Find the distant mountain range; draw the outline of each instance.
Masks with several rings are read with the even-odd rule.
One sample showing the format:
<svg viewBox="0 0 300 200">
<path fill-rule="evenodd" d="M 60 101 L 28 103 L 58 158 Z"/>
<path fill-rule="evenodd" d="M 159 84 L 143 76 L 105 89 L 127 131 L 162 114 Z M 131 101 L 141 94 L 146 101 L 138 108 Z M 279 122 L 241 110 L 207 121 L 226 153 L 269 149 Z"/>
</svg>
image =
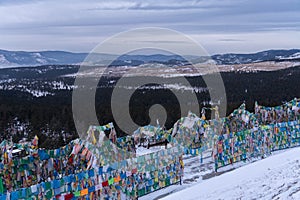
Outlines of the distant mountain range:
<svg viewBox="0 0 300 200">
<path fill-rule="evenodd" d="M 217 64 L 243 64 L 259 62 L 266 61 L 274 61 L 291 60 L 300 59 L 300 49 L 292 49 L 290 50 L 269 50 L 256 53 L 246 54 L 232 54 L 234 53 L 226 54 L 222 54 L 214 55 L 213 54 L 212 59 L 216 61 Z"/>
<path fill-rule="evenodd" d="M 77 64 L 83 61 L 87 55 L 86 53 L 75 53 L 60 51 L 48 51 L 34 52 L 16 51 L 12 51 L 0 50 L 0 67 L 4 68 L 7 67 L 29 66 L 33 66 L 55 64 Z"/>
<path fill-rule="evenodd" d="M 88 53 L 76 53 L 61 51 L 43 51 L 37 52 L 15 51 L 0 50 L 0 68 L 18 67 L 27 66 L 54 65 L 79 64 L 84 61 Z M 300 49 L 293 49 L 291 50 L 271 50 L 248 54 L 237 54 L 233 53 L 227 54 L 218 54 L 211 57 L 217 64 L 242 64 L 259 62 L 266 61 L 289 60 L 300 60 Z M 148 63 L 156 63 L 154 62 L 173 65 L 171 64 L 183 65 L 188 62 L 182 57 L 178 55 L 171 55 L 156 54 L 152 55 L 123 55 L 113 62 L 112 65 L 121 66 L 127 65 L 134 66 L 143 64 Z M 207 61 L 207 58 L 200 57 L 196 56 L 185 56 L 194 61 L 199 62 Z M 102 61 L 109 60 L 115 56 L 106 54 L 101 54 Z M 101 65 L 101 60 L 99 62 Z"/>
</svg>

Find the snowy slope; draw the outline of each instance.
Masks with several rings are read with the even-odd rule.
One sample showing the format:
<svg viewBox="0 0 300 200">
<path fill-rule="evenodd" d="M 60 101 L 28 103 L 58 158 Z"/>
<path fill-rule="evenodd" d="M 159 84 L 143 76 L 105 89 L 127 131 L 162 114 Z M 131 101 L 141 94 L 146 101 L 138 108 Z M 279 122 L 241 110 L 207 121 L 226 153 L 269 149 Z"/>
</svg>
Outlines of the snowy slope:
<svg viewBox="0 0 300 200">
<path fill-rule="evenodd" d="M 197 199 L 300 199 L 300 148 L 294 148 L 279 154 L 271 156 L 263 160 L 255 162 L 227 173 L 221 175 L 201 182 L 193 186 L 181 191 L 165 197 L 164 200 Z"/>
<path fill-rule="evenodd" d="M 282 56 L 279 56 L 276 58 L 281 59 L 299 59 L 300 57 L 300 52 L 296 52 L 298 53 L 295 53 L 291 55 L 286 57 Z"/>
<path fill-rule="evenodd" d="M 200 163 L 200 156 L 184 155 L 183 159 L 184 163 L 184 175 L 182 185 L 176 184 L 178 185 L 173 185 L 159 190 L 141 197 L 140 200 L 147 200 L 160 199 L 169 195 L 173 193 L 181 191 L 185 189 L 193 186 L 198 183 L 202 182 L 214 177 L 233 170 L 235 169 L 250 164 L 248 163 L 256 162 L 260 158 L 252 158 L 246 162 L 242 162 L 234 163 L 233 165 L 229 165 L 218 169 L 218 173 L 215 173 L 214 168 L 214 163 L 211 156 L 211 150 L 207 150 L 207 151 L 203 153 L 203 164 Z M 273 152 L 273 154 L 278 154 L 283 152 L 285 150 Z"/>
<path fill-rule="evenodd" d="M 0 54 L 0 66 L 5 67 L 11 65 L 11 64 L 6 58 L 4 55 Z"/>
</svg>

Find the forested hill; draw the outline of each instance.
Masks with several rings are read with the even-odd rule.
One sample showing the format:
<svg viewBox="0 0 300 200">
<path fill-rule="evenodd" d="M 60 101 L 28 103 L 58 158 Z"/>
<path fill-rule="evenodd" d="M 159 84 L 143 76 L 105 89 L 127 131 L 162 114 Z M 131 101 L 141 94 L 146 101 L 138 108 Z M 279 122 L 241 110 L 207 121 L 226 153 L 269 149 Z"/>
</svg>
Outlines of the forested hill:
<svg viewBox="0 0 300 200">
<path fill-rule="evenodd" d="M 54 144 L 59 146 L 71 139 L 77 137 L 72 116 L 71 99 L 74 80 L 74 76 L 63 76 L 61 75 L 76 73 L 79 66 L 45 66 L 36 68 L 26 68 L 4 69 L 0 70 L 0 124 L 1 138 L 7 138 L 11 136 L 14 123 L 27 123 L 29 127 L 29 137 L 33 137 L 36 133 L 40 138 L 40 143 L 46 147 L 54 143 L 44 142 L 47 140 L 53 140 L 58 141 Z M 245 102 L 248 110 L 253 111 L 254 102 L 257 101 L 262 105 L 275 106 L 299 96 L 300 92 L 300 85 L 298 84 L 300 76 L 300 66 L 275 71 L 263 72 L 221 72 L 225 85 L 228 102 L 227 113 L 230 113 L 242 103 Z M 159 88 L 157 89 L 140 89 L 135 92 L 131 102 L 131 117 L 140 125 L 146 125 L 149 123 L 148 110 L 150 106 L 159 103 L 163 104 L 168 112 L 167 127 L 168 129 L 177 121 L 180 116 L 178 102 L 168 89 Z M 99 87 L 96 97 L 96 106 L 99 123 L 104 124 L 113 121 L 110 106 L 110 98 L 114 85 L 118 79 L 116 76 L 111 78 L 103 78 L 99 83 Z M 187 77 L 192 86 L 199 88 L 206 87 L 201 77 Z M 210 100 L 206 91 L 197 93 L 200 105 L 205 101 Z M 12 134 L 15 142 L 22 138 L 21 132 Z M 66 141 L 57 139 L 65 136 Z M 90 122 L 85 122 L 86 127 Z M 189 89 L 183 92 L 191 92 Z"/>
</svg>

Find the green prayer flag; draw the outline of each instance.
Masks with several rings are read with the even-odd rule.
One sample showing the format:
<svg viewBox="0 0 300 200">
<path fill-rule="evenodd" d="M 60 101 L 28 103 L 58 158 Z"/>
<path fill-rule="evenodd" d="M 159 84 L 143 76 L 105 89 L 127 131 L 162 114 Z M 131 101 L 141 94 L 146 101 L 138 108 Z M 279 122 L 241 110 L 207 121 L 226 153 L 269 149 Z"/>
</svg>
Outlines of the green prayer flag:
<svg viewBox="0 0 300 200">
<path fill-rule="evenodd" d="M 77 197 L 81 196 L 80 195 L 80 191 L 76 191 L 75 193 L 74 191 L 74 196 Z"/>
<path fill-rule="evenodd" d="M 45 182 L 45 190 L 49 190 L 51 187 L 51 182 Z"/>
<path fill-rule="evenodd" d="M 51 199 L 52 197 L 52 190 L 48 190 L 46 193 L 46 195 L 45 195 L 47 199 Z"/>
<path fill-rule="evenodd" d="M 4 192 L 3 182 L 1 176 L 0 178 L 0 194 L 3 194 Z"/>
<path fill-rule="evenodd" d="M 108 180 L 109 185 L 112 185 L 114 182 L 114 178 L 112 176 L 112 178 Z"/>
</svg>

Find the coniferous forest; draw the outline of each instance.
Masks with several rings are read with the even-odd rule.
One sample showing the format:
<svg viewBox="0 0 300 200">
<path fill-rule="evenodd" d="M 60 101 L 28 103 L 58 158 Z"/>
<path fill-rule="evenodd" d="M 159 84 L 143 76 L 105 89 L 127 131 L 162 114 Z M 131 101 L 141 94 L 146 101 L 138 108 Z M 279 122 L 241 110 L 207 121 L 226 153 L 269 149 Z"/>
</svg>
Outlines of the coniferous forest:
<svg viewBox="0 0 300 200">
<path fill-rule="evenodd" d="M 72 112 L 72 89 L 54 89 L 50 86 L 54 83 L 58 83 L 71 86 L 74 82 L 74 77 L 65 77 L 64 74 L 74 73 L 78 71 L 78 66 L 42 66 L 40 67 L 9 69 L 4 69 L 0 70 L 0 76 L 8 81 L 0 83 L 0 123 L 1 139 L 9 139 L 12 134 L 13 141 L 17 142 L 22 139 L 24 130 L 16 130 L 16 124 L 21 123 L 27 124 L 28 134 L 29 138 L 33 138 L 34 135 L 39 135 L 41 147 L 52 148 L 63 145 L 78 136 L 75 129 Z M 227 114 L 230 113 L 242 103 L 245 102 L 248 110 L 253 111 L 255 100 L 261 105 L 270 106 L 279 105 L 296 97 L 299 97 L 300 89 L 299 81 L 300 75 L 300 67 L 293 67 L 281 70 L 266 72 L 225 72 L 221 73 L 225 86 L 227 98 Z M 167 111 L 167 116 L 166 128 L 171 128 L 174 123 L 180 118 L 179 104 L 175 96 L 167 89 L 150 90 L 146 89 L 136 90 L 130 101 L 130 112 L 131 116 L 136 123 L 142 126 L 147 125 L 150 121 L 148 113 L 152 104 L 162 104 Z M 106 87 L 108 82 L 117 82 L 118 78 L 102 78 L 99 83 L 99 88 L 96 95 L 96 108 L 98 120 L 100 124 L 106 124 L 113 121 L 110 103 L 113 87 Z M 192 86 L 205 87 L 205 83 L 201 77 L 186 77 Z M 33 90 L 36 88 L 42 88 L 52 94 L 38 97 L 31 94 L 28 90 Z M 196 93 L 200 104 L 204 101 L 209 101 L 209 97 L 207 93 Z M 122 135 L 124 133 L 116 127 L 118 134 Z M 86 129 L 90 122 L 85 122 Z M 16 85 L 12 90 L 10 85 Z M 24 88 L 28 88 L 27 93 Z"/>
</svg>

